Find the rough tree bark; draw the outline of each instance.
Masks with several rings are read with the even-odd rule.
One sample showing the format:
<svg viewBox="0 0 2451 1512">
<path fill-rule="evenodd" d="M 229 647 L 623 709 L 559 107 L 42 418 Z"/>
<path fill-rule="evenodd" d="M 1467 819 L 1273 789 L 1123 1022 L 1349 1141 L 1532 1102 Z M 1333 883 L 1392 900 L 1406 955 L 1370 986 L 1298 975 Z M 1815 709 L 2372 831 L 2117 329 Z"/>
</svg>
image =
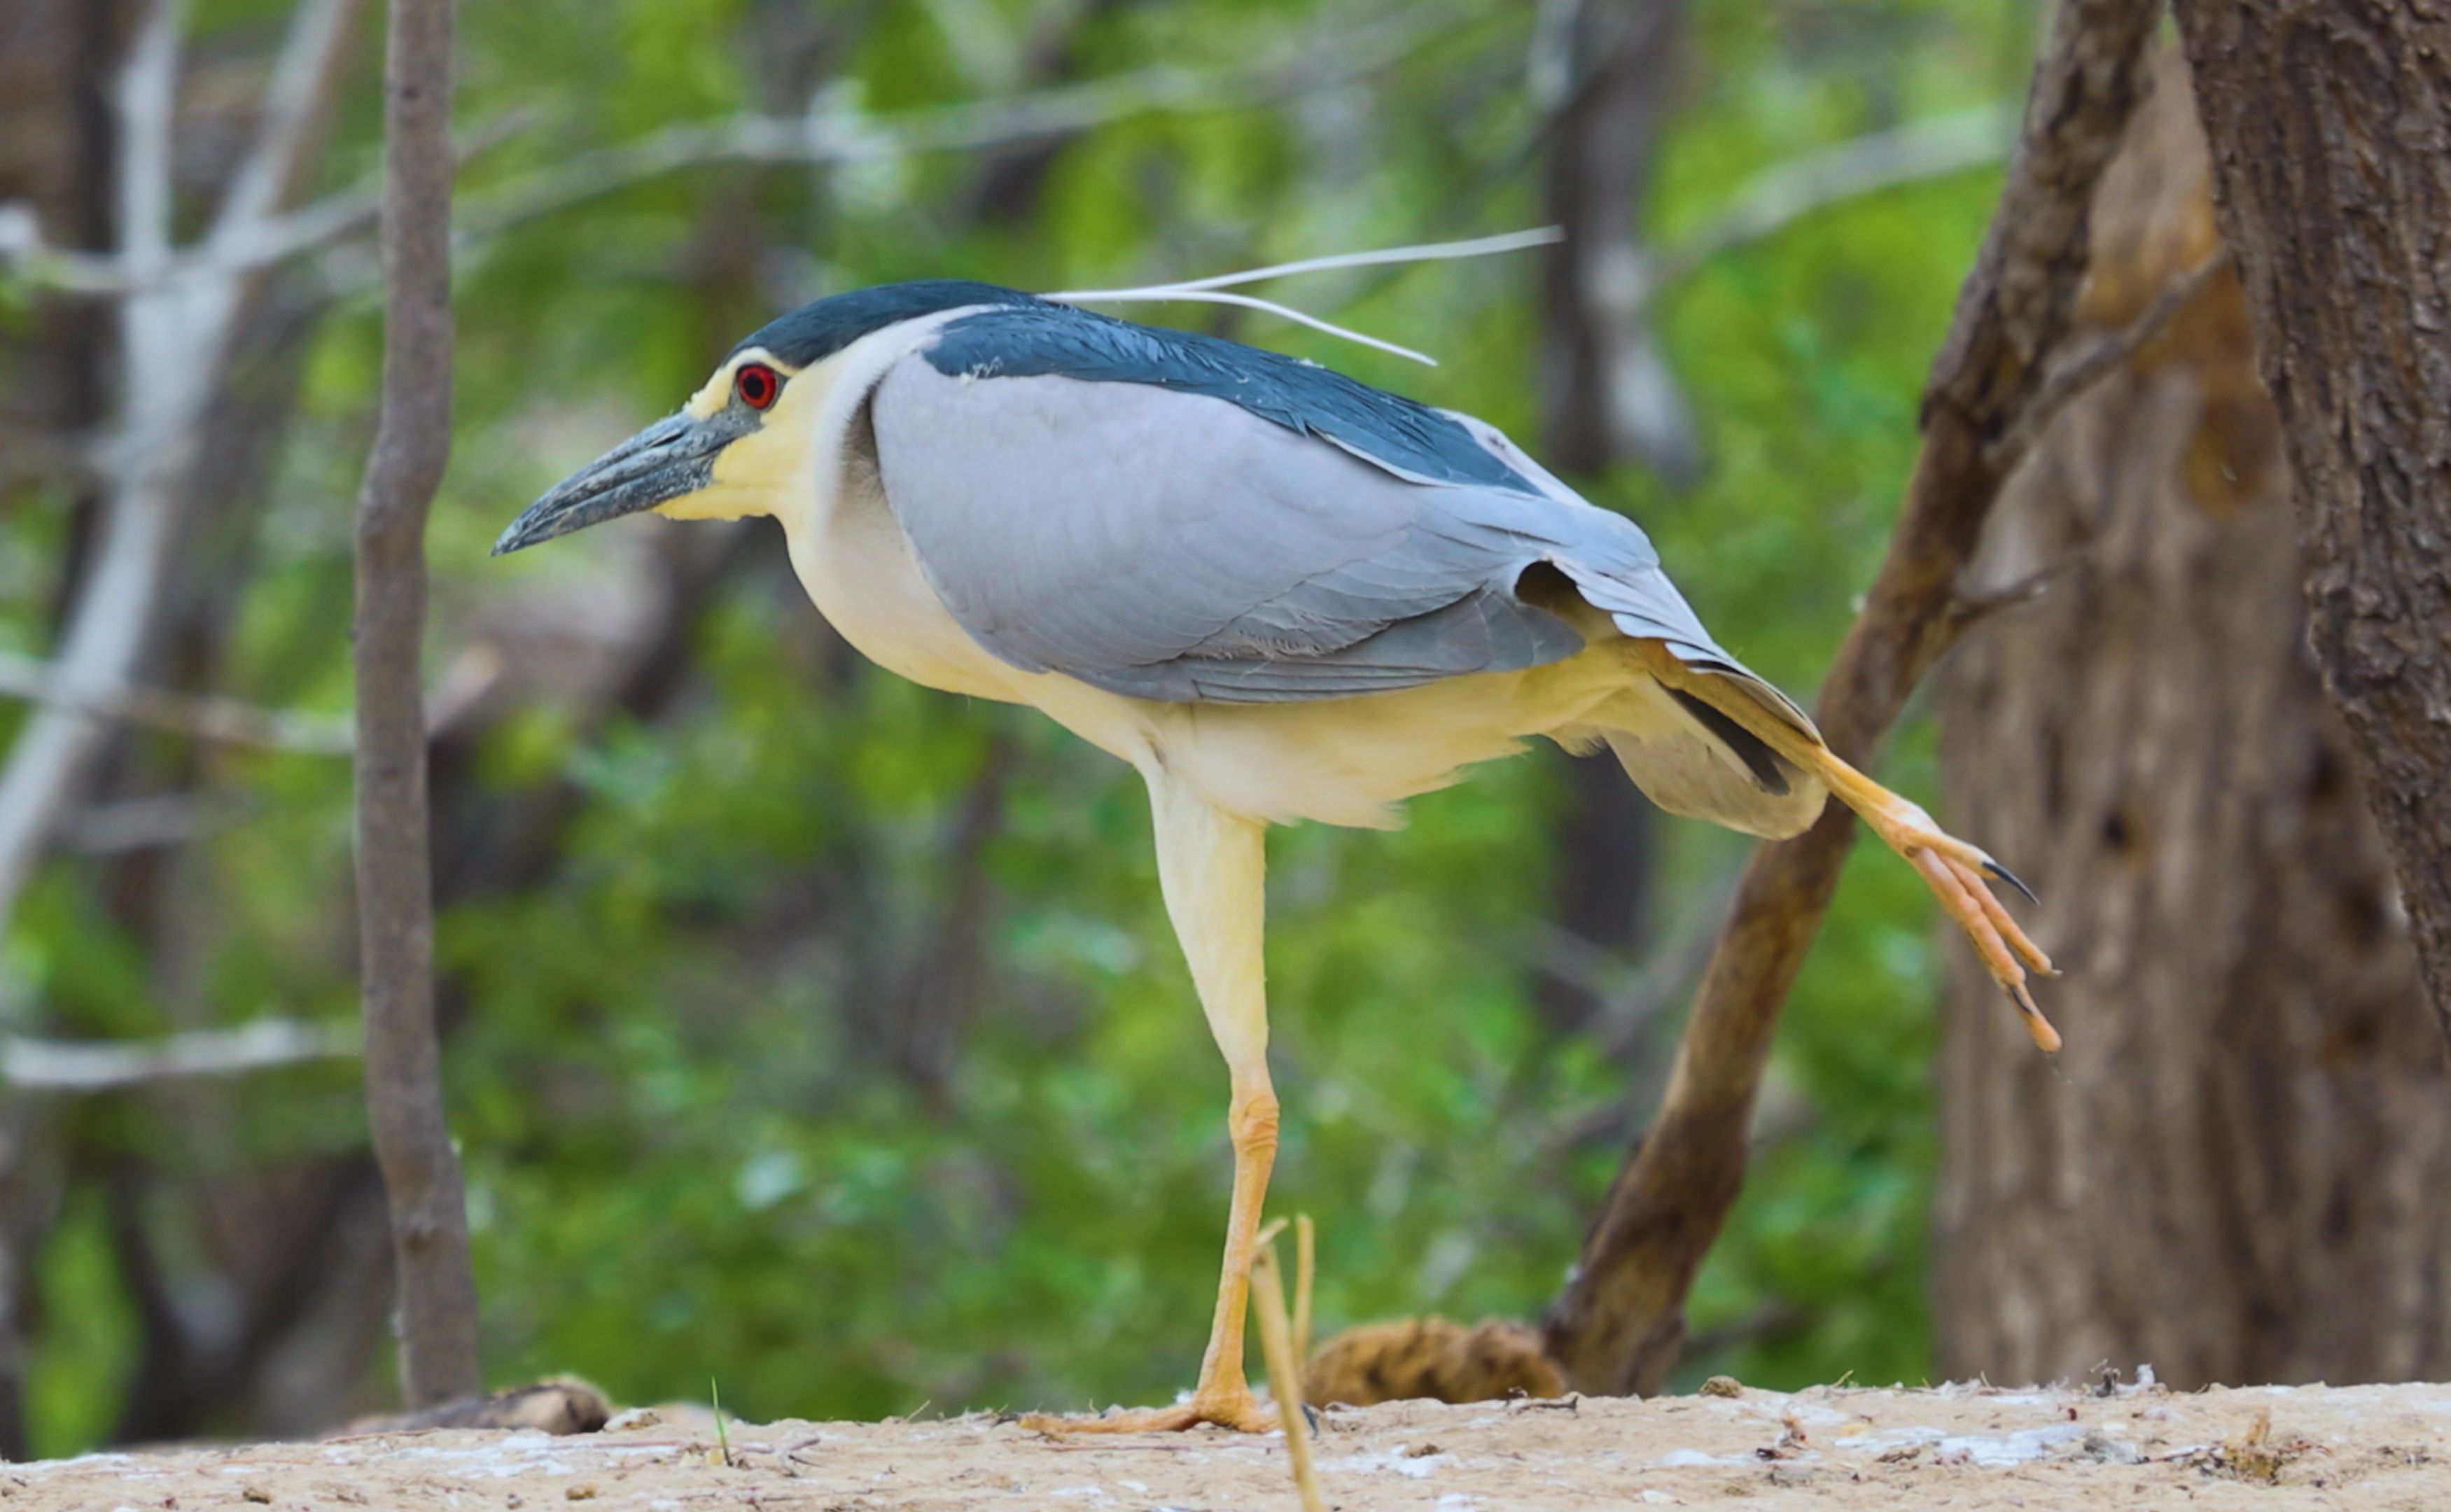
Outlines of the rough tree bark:
<svg viewBox="0 0 2451 1512">
<path fill-rule="evenodd" d="M 369 1123 L 392 1213 L 402 1394 L 412 1407 L 473 1394 L 482 1386 L 461 1175 L 442 1110 L 434 1004 L 426 743 L 420 654 L 426 609 L 424 522 L 449 453 L 451 324 L 449 300 L 451 0 L 391 0 L 387 21 L 382 257 L 385 293 L 385 344 L 378 427 L 359 501 L 356 568 L 357 874 Z"/>
<path fill-rule="evenodd" d="M 2002 200 L 1926 389 L 1923 446 L 1887 558 L 1816 704 L 1816 717 L 1833 751 L 1860 766 L 1961 621 L 1949 611 L 2010 460 L 2004 443 L 2043 384 L 2043 366 L 2066 333 L 2085 264 L 2090 195 L 2143 88 L 2145 47 L 2160 12 L 2154 0 L 2063 0 L 2039 64 Z M 1682 1346 L 1684 1299 L 1741 1186 L 1751 1115 L 1777 1013 L 1830 899 L 1854 830 L 1851 815 L 1836 805 L 1805 835 L 1757 853 L 1698 993 L 1660 1110 L 1620 1171 L 1567 1285 L 1543 1321 L 1544 1345 L 1577 1388 L 1602 1394 L 1657 1390 Z"/>
<path fill-rule="evenodd" d="M 2281 420 L 2284 450 L 2294 474 L 2311 644 L 2328 691 L 2345 721 L 2367 799 L 2391 854 L 2421 970 L 2440 1023 L 2451 1033 L 2451 265 L 2442 238 L 2451 218 L 2451 10 L 2433 0 L 2393 5 L 2368 0 L 2180 0 L 2176 7 L 2211 148 L 2220 226 L 2241 266 L 2263 375 Z"/>
<path fill-rule="evenodd" d="M 2451 1088 L 2392 893 L 2388 859 L 2349 776 L 2354 760 L 2307 654 L 2289 491 L 2236 276 L 2221 272 L 2119 372 L 2066 412 L 2004 495 L 1976 571 L 2001 584 L 2065 567 L 2043 599 L 1970 635 L 1942 679 L 1944 796 L 2003 854 L 2018 855 L 2047 902 L 2036 931 L 2067 973 L 2050 993 L 2069 1043 L 2060 1078 L 2039 1062 L 1979 972 L 1953 960 L 1939 1073 L 1942 1166 L 1935 1217 L 1935 1321 L 1944 1372 L 2023 1383 L 2148 1362 L 2168 1384 L 2433 1379 L 2451 1366 Z M 2080 317 L 2118 330 L 2219 249 L 2194 100 L 2173 53 L 2098 196 L 2093 264 Z"/>
</svg>

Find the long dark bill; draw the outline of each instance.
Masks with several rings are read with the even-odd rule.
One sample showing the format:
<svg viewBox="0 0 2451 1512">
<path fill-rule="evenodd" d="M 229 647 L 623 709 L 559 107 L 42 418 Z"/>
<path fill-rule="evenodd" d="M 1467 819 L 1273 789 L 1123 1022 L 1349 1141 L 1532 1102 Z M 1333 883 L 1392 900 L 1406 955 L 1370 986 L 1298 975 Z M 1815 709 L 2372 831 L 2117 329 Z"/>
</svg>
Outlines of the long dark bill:
<svg viewBox="0 0 2451 1512">
<path fill-rule="evenodd" d="M 702 422 L 684 412 L 665 418 L 626 440 L 547 492 L 512 521 L 491 548 L 496 557 L 698 491 L 710 484 L 715 456 L 749 429 L 727 410 Z"/>
</svg>

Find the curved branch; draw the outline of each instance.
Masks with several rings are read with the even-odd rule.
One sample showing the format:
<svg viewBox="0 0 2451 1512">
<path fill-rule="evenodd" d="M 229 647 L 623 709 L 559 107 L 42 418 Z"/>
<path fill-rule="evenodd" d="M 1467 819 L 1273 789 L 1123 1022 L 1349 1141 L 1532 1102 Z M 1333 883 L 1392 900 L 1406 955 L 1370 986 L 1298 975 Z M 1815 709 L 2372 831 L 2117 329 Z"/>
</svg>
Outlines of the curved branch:
<svg viewBox="0 0 2451 1512">
<path fill-rule="evenodd" d="M 1884 564 L 1826 682 L 1814 713 L 1833 750 L 1861 765 L 1953 632 L 1950 605 L 2005 475 L 1989 451 L 2043 386 L 2045 365 L 2068 333 L 2088 253 L 2088 214 L 2094 187 L 2147 85 L 2146 48 L 2161 11 L 2155 0 L 2063 0 L 2035 76 L 2007 186 L 1926 390 L 1925 440 Z M 1828 906 L 1853 835 L 1853 816 L 1834 805 L 1806 835 L 1757 852 L 1703 981 L 1658 1114 L 1621 1169 L 1569 1282 L 1544 1319 L 1544 1342 L 1576 1387 L 1596 1392 L 1656 1391 L 1680 1351 L 1685 1297 L 1742 1184 L 1749 1128 L 1776 1018 Z"/>
</svg>

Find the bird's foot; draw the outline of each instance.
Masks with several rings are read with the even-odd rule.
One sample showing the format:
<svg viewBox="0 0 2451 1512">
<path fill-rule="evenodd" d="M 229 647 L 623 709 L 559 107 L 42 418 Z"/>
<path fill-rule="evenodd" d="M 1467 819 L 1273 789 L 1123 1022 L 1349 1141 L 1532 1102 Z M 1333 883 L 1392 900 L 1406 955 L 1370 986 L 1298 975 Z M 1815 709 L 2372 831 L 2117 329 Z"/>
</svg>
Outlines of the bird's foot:
<svg viewBox="0 0 2451 1512">
<path fill-rule="evenodd" d="M 1987 878 L 1999 880 L 2031 899 L 2034 894 L 2015 875 L 1980 849 L 1947 834 L 1918 805 L 1877 787 L 1878 799 L 1858 806 L 1859 813 L 1881 839 L 1915 867 L 1951 918 L 1970 939 L 1990 974 L 2017 1008 L 2037 1046 L 2047 1052 L 2058 1051 L 2062 1039 L 2039 1009 L 2027 986 L 2028 968 L 2046 976 L 2058 974 L 2046 953 L 2027 935 L 1990 890 Z"/>
<path fill-rule="evenodd" d="M 1020 1420 L 1022 1427 L 1049 1435 L 1178 1432 L 1211 1424 L 1236 1432 L 1262 1433 L 1272 1431 L 1279 1425 L 1275 1410 L 1262 1406 L 1246 1385 L 1239 1382 L 1230 1387 L 1203 1388 L 1189 1401 L 1170 1407 L 1116 1411 L 1094 1417 L 1030 1413 Z"/>
</svg>

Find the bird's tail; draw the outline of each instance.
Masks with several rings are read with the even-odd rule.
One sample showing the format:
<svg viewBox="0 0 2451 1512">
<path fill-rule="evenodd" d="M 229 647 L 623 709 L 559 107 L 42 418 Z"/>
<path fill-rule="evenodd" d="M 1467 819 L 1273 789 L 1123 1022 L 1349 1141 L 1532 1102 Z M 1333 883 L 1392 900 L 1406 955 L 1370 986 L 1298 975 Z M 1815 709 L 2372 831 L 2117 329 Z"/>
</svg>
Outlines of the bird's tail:
<svg viewBox="0 0 2451 1512">
<path fill-rule="evenodd" d="M 1590 723 L 1611 747 L 1631 778 L 1660 808 L 1767 838 L 1787 838 L 1808 828 L 1821 813 L 1828 794 L 1819 780 L 1788 760 L 1725 713 L 1684 689 L 1671 688 L 1646 676 L 1596 711 Z M 1810 721 L 1776 693 L 1773 715 L 1800 721 L 1809 732 Z M 1766 704 L 1749 675 L 1717 674 Z"/>
</svg>

